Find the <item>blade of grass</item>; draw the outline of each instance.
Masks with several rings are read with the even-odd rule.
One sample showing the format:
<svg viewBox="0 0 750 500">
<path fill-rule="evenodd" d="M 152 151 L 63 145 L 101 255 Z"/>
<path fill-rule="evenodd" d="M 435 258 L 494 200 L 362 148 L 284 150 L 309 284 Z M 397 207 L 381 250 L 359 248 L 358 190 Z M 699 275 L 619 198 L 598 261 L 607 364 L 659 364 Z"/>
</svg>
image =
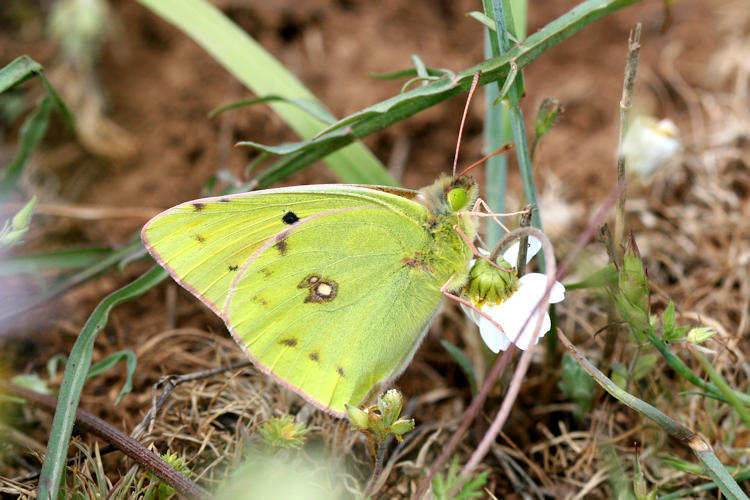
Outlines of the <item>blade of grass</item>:
<svg viewBox="0 0 750 500">
<path fill-rule="evenodd" d="M 72 115 L 45 75 L 43 67 L 37 62 L 27 56 L 20 56 L 7 65 L 0 69 L 0 94 L 32 78 L 37 77 L 46 93 L 60 113 L 65 124 L 70 127 L 74 127 L 74 119 Z"/>
<path fill-rule="evenodd" d="M 0 259 L 0 276 L 28 273 L 37 273 L 41 271 L 83 268 L 101 261 L 102 258 L 112 252 L 111 248 L 97 247 L 90 248 L 69 249 L 24 255 L 16 255 Z"/>
<path fill-rule="evenodd" d="M 500 82 L 493 85 L 489 85 L 485 91 L 485 100 L 486 116 L 484 136 L 485 154 L 496 150 L 503 144 L 510 142 L 512 138 L 509 122 L 509 116 L 508 109 L 503 106 L 497 106 L 497 101 L 501 94 Z M 486 166 L 486 181 L 485 190 L 488 204 L 497 212 L 504 212 L 506 208 L 507 168 L 508 158 L 505 154 L 488 159 Z M 484 16 L 485 20 L 491 28 L 485 27 L 485 58 L 498 58 L 505 50 L 501 49 L 494 20 L 485 14 L 493 11 L 491 0 L 483 0 Z M 526 20 L 527 4 L 526 0 L 514 0 L 512 7 L 514 29 L 512 34 L 518 37 L 512 37 L 510 32 L 505 34 L 514 40 L 522 40 L 526 35 Z M 495 224 L 488 224 L 485 232 L 487 244 L 493 248 L 502 237 L 502 228 Z"/>
<path fill-rule="evenodd" d="M 134 258 L 139 255 L 147 254 L 140 240 L 136 240 L 121 249 L 112 252 L 107 256 L 100 259 L 94 264 L 74 274 L 35 297 L 31 301 L 16 308 L 12 309 L 5 304 L 0 303 L 0 325 L 4 321 L 24 313 L 58 296 L 77 285 L 122 262 Z M 0 329 L 0 338 L 3 338 L 3 333 Z"/>
<path fill-rule="evenodd" d="M 218 9 L 205 0 L 139 0 L 139 2 L 182 30 L 201 46 L 219 63 L 259 97 L 274 94 L 293 101 L 302 100 L 316 103 L 317 108 L 325 108 L 310 91 L 300 83 L 298 79 Z M 357 183 L 394 185 L 395 182 L 375 156 L 363 144 L 355 144 L 328 157 L 325 161 L 344 182 Z M 307 113 L 281 103 L 268 103 L 276 113 L 302 138 L 311 138 L 319 132 L 324 124 Z"/>
<path fill-rule="evenodd" d="M 663 342 L 652 329 L 647 331 L 642 332 L 660 353 L 665 360 L 675 372 L 696 386 L 702 389 L 710 392 L 719 398 L 723 398 L 723 394 L 721 390 L 712 383 L 704 380 L 693 373 L 676 354 L 671 351 L 668 345 Z M 736 398 L 745 406 L 750 406 L 750 395 L 737 391 L 733 391 Z"/>
<path fill-rule="evenodd" d="M 738 500 L 747 500 L 748 498 L 715 454 L 709 443 L 701 436 L 681 424 L 651 405 L 627 392 L 614 383 L 578 352 L 562 332 L 558 330 L 558 337 L 576 360 L 598 384 L 616 399 L 637 412 L 649 418 L 661 427 L 671 436 L 679 440 L 690 448 L 696 456 L 706 472 L 718 486 L 727 499 Z"/>
<path fill-rule="evenodd" d="M 46 131 L 53 104 L 52 100 L 48 97 L 43 97 L 36 109 L 26 118 L 19 132 L 20 140 L 18 150 L 8 166 L 2 172 L 0 176 L 0 203 L 8 197 L 15 187 L 22 174 L 24 166 L 33 149 L 35 149 L 43 137 Z"/>
<path fill-rule="evenodd" d="M 133 282 L 114 292 L 101 301 L 86 322 L 71 351 L 64 373 L 46 454 L 39 481 L 38 498 L 57 498 L 74 420 L 84 383 L 89 371 L 94 343 L 97 336 L 107 323 L 109 313 L 115 306 L 138 297 L 165 279 L 169 276 L 163 268 L 156 266 Z"/>
</svg>

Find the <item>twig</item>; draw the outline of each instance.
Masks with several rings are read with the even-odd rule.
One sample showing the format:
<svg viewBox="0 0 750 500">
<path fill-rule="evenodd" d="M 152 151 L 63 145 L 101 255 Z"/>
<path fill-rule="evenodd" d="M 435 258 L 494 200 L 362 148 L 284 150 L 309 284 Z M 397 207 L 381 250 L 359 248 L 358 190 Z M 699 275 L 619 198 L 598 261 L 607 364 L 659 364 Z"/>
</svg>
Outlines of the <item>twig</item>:
<svg viewBox="0 0 750 500">
<path fill-rule="evenodd" d="M 150 450 L 128 435 L 96 416 L 79 408 L 76 412 L 75 422 L 78 427 L 99 437 L 108 443 L 115 446 L 135 461 L 147 468 L 166 483 L 173 487 L 180 495 L 193 499 L 209 498 L 209 493 L 187 477 L 182 474 Z M 0 382 L 0 389 L 17 395 L 32 403 L 53 410 L 58 406 L 56 398 L 38 393 L 29 389 L 12 384 Z"/>
<path fill-rule="evenodd" d="M 528 236 L 525 235 L 520 238 L 517 265 L 517 272 L 518 276 L 523 276 L 526 272 L 526 264 L 528 249 Z M 525 210 L 520 219 L 519 227 L 529 227 L 530 225 L 532 213 L 536 206 L 530 204 L 525 207 Z"/>
<path fill-rule="evenodd" d="M 621 189 L 616 209 L 615 220 L 615 246 L 618 252 L 618 265 L 621 260 L 620 246 L 624 240 L 625 230 L 625 212 L 626 190 L 625 159 L 622 148 L 629 123 L 629 119 L 640 52 L 641 23 L 637 23 L 635 33 L 631 32 L 628 41 L 628 52 L 622 96 L 620 103 L 620 124 L 617 169 L 617 182 Z"/>
</svg>

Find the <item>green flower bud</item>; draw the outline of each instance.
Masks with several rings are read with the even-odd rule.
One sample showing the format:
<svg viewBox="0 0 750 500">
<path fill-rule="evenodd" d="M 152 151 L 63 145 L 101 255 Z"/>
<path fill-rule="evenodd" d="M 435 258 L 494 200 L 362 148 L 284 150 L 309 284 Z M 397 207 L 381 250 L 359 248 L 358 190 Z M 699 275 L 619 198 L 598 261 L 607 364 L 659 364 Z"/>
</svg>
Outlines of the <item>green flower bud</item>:
<svg viewBox="0 0 750 500">
<path fill-rule="evenodd" d="M 534 127 L 535 129 L 535 140 L 537 140 L 549 131 L 555 123 L 562 110 L 559 100 L 552 98 L 545 98 L 540 105 L 536 118 Z"/>
<path fill-rule="evenodd" d="M 640 332 L 650 329 L 650 300 L 648 283 L 644 266 L 632 235 L 623 256 L 623 263 L 618 272 L 618 288 L 615 294 L 616 305 L 623 319 Z"/>
<path fill-rule="evenodd" d="M 390 429 L 399 442 L 403 439 L 402 435 L 414 429 L 415 423 L 413 419 L 400 419 L 393 423 Z"/>
<path fill-rule="evenodd" d="M 495 267 L 490 263 L 482 259 L 477 259 L 470 271 L 467 283 L 464 287 L 463 292 L 463 296 L 468 297 L 475 305 L 481 306 L 487 303 L 494 305 L 500 304 L 517 290 L 519 286 L 519 282 L 515 272 L 511 271 L 504 271 Z M 498 266 L 511 269 L 511 265 L 501 258 L 499 258 Z"/>
<path fill-rule="evenodd" d="M 395 389 L 390 389 L 384 394 L 378 396 L 377 406 L 384 420 L 385 427 L 390 427 L 393 422 L 400 416 L 403 404 L 403 398 L 400 392 Z"/>
<path fill-rule="evenodd" d="M 31 221 L 32 213 L 35 206 L 37 199 L 35 195 L 19 212 L 15 214 L 12 220 L 12 226 L 17 229 L 22 229 L 28 227 Z"/>
<path fill-rule="evenodd" d="M 369 420 L 368 413 L 357 407 L 353 406 L 346 405 L 347 414 L 350 420 L 354 426 L 361 430 L 366 430 L 369 426 Z"/>
<path fill-rule="evenodd" d="M 714 328 L 706 326 L 692 328 L 687 334 L 686 339 L 690 343 L 698 344 L 704 342 L 716 334 L 717 332 Z"/>
</svg>

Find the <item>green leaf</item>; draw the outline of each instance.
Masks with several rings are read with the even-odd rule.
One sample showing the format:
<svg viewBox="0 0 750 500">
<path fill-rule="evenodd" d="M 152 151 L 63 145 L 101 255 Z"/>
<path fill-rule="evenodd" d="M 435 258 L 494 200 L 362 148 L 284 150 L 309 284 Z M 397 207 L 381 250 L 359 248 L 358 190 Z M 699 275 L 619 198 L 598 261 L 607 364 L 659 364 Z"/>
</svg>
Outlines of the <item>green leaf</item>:
<svg viewBox="0 0 750 500">
<path fill-rule="evenodd" d="M 590 410 L 592 401 L 595 394 L 593 390 L 595 382 L 588 374 L 575 360 L 569 353 L 565 353 L 562 358 L 561 368 L 562 368 L 561 378 L 558 386 L 568 399 L 576 404 L 575 414 L 579 419 Z"/>
<path fill-rule="evenodd" d="M 41 99 L 37 107 L 25 120 L 19 132 L 20 138 L 20 142 L 18 150 L 8 166 L 2 172 L 0 176 L 0 202 L 7 198 L 16 185 L 21 176 L 24 166 L 31 152 L 40 142 L 46 131 L 50 114 L 53 107 L 53 101 L 48 96 Z"/>
<path fill-rule="evenodd" d="M 637 381 L 642 379 L 651 372 L 660 356 L 654 353 L 655 354 L 641 354 L 638 358 L 632 371 L 632 380 Z"/>
<path fill-rule="evenodd" d="M 617 270 L 613 264 L 609 264 L 592 273 L 579 282 L 565 284 L 565 289 L 568 290 L 609 287 L 616 285 L 618 277 Z"/>
<path fill-rule="evenodd" d="M 132 380 L 137 364 L 137 356 L 132 350 L 122 350 L 110 355 L 106 358 L 90 368 L 87 376 L 87 380 L 97 376 L 114 367 L 119 361 L 126 361 L 126 380 L 124 385 L 116 399 L 115 404 L 119 403 L 124 396 L 132 391 Z"/>
<path fill-rule="evenodd" d="M 29 228 L 34 208 L 37 200 L 35 195 L 25 206 L 14 215 L 9 223 L 6 221 L 4 225 L 0 230 L 0 248 L 14 246 L 23 243 L 22 238 Z"/>
<path fill-rule="evenodd" d="M 12 383 L 22 387 L 24 387 L 41 394 L 50 395 L 54 392 L 48 387 L 47 382 L 39 377 L 35 372 L 31 374 L 23 374 L 14 376 L 11 380 Z"/>
<path fill-rule="evenodd" d="M 60 353 L 53 356 L 47 361 L 46 366 L 47 371 L 49 378 L 56 378 L 58 371 L 58 366 L 60 365 L 64 366 L 68 358 L 63 354 Z"/>
<path fill-rule="evenodd" d="M 675 308 L 674 304 L 671 300 L 669 304 L 662 314 L 662 338 L 666 341 L 672 341 L 677 339 L 676 333 L 675 314 Z"/>
<path fill-rule="evenodd" d="M 47 95 L 53 102 L 54 106 L 58 109 L 65 124 L 70 127 L 74 127 L 74 120 L 72 115 L 60 97 L 46 78 L 43 67 L 37 62 L 27 56 L 20 56 L 7 65 L 0 69 L 0 94 L 34 77 L 39 78 L 41 84 Z"/>
<path fill-rule="evenodd" d="M 287 99 L 281 96 L 275 95 L 270 95 L 259 98 L 239 100 L 213 110 L 209 113 L 209 117 L 213 118 L 226 111 L 257 104 L 273 102 L 282 102 L 296 107 L 324 123 L 333 123 L 337 120 L 328 110 L 324 108 L 320 102 L 314 100 L 304 99 Z"/>
<path fill-rule="evenodd" d="M 545 51 L 599 18 L 639 0 L 589 0 L 576 7 L 500 55 L 458 73 L 451 77 L 444 78 L 397 95 L 366 108 L 340 120 L 322 131 L 316 136 L 315 143 L 309 140 L 300 142 L 298 146 L 287 145 L 283 147 L 296 150 L 292 158 L 282 158 L 253 180 L 251 184 L 254 188 L 264 188 L 334 151 L 408 117 L 468 90 L 476 71 L 482 70 L 481 86 L 493 82 L 506 81 L 511 61 L 520 70 Z M 345 127 L 348 133 L 332 137 L 325 148 L 319 146 L 321 142 L 326 140 L 327 134 Z M 534 225 L 539 228 L 538 212 L 535 212 Z M 527 198 L 534 200 L 536 196 L 526 192 Z M 525 185 L 533 181 L 525 178 Z M 515 132 L 520 132 L 520 123 Z M 529 169 L 527 177 L 532 174 Z"/>
</svg>

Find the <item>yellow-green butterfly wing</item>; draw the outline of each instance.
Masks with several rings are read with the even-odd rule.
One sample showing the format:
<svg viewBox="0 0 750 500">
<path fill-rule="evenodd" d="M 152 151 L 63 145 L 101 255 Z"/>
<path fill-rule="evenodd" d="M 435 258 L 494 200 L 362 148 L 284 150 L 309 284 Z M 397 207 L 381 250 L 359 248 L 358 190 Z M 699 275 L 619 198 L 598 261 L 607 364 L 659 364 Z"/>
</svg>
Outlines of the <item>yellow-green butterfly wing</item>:
<svg viewBox="0 0 750 500">
<path fill-rule="evenodd" d="M 147 249 L 173 277 L 222 317 L 236 340 L 259 367 L 321 409 L 343 416 L 346 404 L 358 404 L 378 382 L 396 377 L 411 359 L 442 299 L 441 288 L 449 280 L 462 285 L 471 251 L 452 226 L 457 224 L 472 238 L 475 232 L 469 218 L 456 213 L 467 208 L 477 194 L 472 180 L 444 178 L 419 192 L 394 189 L 339 185 L 298 186 L 193 201 L 176 206 L 155 217 L 143 229 L 142 236 Z M 456 201 L 448 195 L 455 190 L 467 194 Z"/>
</svg>

